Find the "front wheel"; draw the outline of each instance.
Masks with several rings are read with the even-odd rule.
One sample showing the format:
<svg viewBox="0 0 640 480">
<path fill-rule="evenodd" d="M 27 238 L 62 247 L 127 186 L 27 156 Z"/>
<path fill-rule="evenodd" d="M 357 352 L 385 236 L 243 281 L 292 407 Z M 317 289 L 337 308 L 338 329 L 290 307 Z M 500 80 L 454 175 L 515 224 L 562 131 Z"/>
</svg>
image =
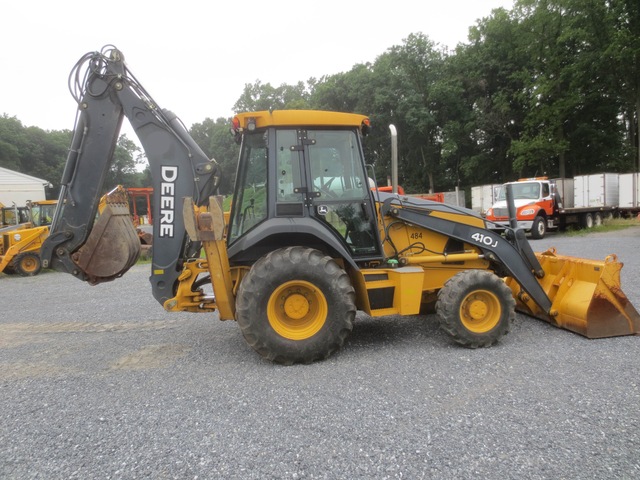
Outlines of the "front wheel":
<svg viewBox="0 0 640 480">
<path fill-rule="evenodd" d="M 257 261 L 243 280 L 239 288 L 236 303 L 236 318 L 244 336 L 250 346 L 262 356 L 274 362 L 289 365 L 295 363 L 308 363 L 326 358 L 340 348 L 352 329 L 356 311 L 354 290 L 347 274 L 334 260 L 317 250 L 301 247 L 290 247 L 272 251 Z"/>
<path fill-rule="evenodd" d="M 441 327 L 458 343 L 468 348 L 488 347 L 498 342 L 502 337 L 508 333 L 515 316 L 515 302 L 510 289 L 501 278 L 490 271 L 482 270 L 467 270 L 458 273 L 446 282 L 444 286 L 439 292 L 436 310 L 440 318 Z"/>
<path fill-rule="evenodd" d="M 546 233 L 546 229 L 547 227 L 546 223 L 545 218 L 540 216 L 536 216 L 533 222 L 531 229 L 531 235 L 533 239 L 543 239 Z"/>
<path fill-rule="evenodd" d="M 41 271 L 42 267 L 41 259 L 38 254 L 31 252 L 26 252 L 28 253 L 23 253 L 17 256 L 14 265 L 16 272 L 23 276 L 32 276 L 36 275 Z"/>
</svg>

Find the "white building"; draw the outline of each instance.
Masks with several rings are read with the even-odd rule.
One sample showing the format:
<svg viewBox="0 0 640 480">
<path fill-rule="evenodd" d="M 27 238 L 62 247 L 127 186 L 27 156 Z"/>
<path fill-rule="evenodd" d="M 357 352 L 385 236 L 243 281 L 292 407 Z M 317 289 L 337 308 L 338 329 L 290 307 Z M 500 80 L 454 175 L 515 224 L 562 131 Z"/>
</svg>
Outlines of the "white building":
<svg viewBox="0 0 640 480">
<path fill-rule="evenodd" d="M 14 202 L 18 206 L 25 206 L 28 200 L 37 201 L 46 199 L 45 188 L 51 186 L 47 180 L 34 177 L 4 168 L 0 167 L 0 202 L 6 206 L 13 206 Z"/>
</svg>

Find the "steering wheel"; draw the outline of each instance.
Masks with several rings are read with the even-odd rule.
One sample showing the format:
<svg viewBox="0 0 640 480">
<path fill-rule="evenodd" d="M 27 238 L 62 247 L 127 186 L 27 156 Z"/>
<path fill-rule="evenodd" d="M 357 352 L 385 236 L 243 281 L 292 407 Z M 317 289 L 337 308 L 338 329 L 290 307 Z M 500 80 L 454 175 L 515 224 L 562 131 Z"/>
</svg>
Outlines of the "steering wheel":
<svg viewBox="0 0 640 480">
<path fill-rule="evenodd" d="M 331 177 L 327 182 L 321 183 L 320 188 L 319 186 L 319 191 L 325 195 L 330 198 L 338 198 L 338 194 L 330 189 L 330 187 L 332 183 L 338 177 Z"/>
</svg>

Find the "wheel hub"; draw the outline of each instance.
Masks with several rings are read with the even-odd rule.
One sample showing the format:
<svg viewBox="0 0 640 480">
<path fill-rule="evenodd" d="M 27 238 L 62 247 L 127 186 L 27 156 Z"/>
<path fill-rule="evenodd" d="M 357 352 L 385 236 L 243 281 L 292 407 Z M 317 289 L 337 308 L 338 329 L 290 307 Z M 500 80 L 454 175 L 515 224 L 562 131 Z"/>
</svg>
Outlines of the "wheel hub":
<svg viewBox="0 0 640 480">
<path fill-rule="evenodd" d="M 309 303 L 305 296 L 298 293 L 294 293 L 286 298 L 284 305 L 284 310 L 286 315 L 294 319 L 298 320 L 304 317 L 308 314 L 310 308 Z"/>
<path fill-rule="evenodd" d="M 488 309 L 486 304 L 482 301 L 479 300 L 475 300 L 470 303 L 469 308 L 469 313 L 471 317 L 475 320 L 479 320 L 483 318 L 487 315 Z"/>
</svg>

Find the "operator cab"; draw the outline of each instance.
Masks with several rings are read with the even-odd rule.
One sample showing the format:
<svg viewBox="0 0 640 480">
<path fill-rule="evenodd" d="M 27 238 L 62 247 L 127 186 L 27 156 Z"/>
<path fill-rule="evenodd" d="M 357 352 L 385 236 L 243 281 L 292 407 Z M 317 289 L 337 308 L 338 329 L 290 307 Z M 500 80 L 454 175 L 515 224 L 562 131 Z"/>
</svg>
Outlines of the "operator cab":
<svg viewBox="0 0 640 480">
<path fill-rule="evenodd" d="M 373 199 L 365 169 L 361 137 L 369 120 L 364 116 L 331 112 L 275 111 L 239 115 L 236 133 L 241 140 L 241 149 L 229 227 L 229 257 L 236 261 L 254 261 L 276 244 L 280 247 L 288 245 L 309 244 L 313 236 L 318 247 L 330 254 L 338 253 L 357 261 L 379 259 L 381 251 Z M 304 128 L 288 126 L 304 124 Z"/>
<path fill-rule="evenodd" d="M 44 201 L 32 203 L 28 205 L 31 211 L 31 216 L 34 226 L 50 226 L 57 207 L 57 201 L 53 200 L 48 201 Z"/>
</svg>

